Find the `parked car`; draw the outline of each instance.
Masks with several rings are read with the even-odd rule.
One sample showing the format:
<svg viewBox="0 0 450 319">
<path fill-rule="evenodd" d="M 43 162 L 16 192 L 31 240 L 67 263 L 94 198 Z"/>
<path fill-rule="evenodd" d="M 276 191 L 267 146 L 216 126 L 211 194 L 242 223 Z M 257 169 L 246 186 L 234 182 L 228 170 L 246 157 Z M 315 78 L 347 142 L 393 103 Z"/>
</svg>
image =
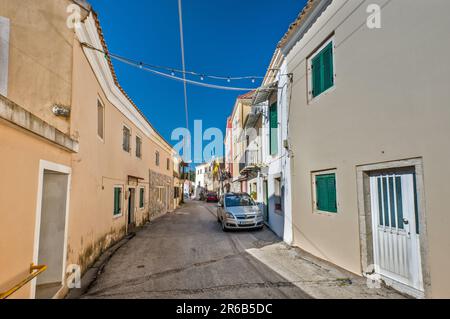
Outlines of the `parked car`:
<svg viewBox="0 0 450 319">
<path fill-rule="evenodd" d="M 217 213 L 217 220 L 222 226 L 222 230 L 225 231 L 232 229 L 263 229 L 264 226 L 263 215 L 260 209 L 249 195 L 245 193 L 230 193 L 222 196 L 218 204 Z"/>
<path fill-rule="evenodd" d="M 206 202 L 217 202 L 215 203 L 219 202 L 219 198 L 217 194 L 218 193 L 213 192 L 209 192 L 206 197 Z"/>
</svg>

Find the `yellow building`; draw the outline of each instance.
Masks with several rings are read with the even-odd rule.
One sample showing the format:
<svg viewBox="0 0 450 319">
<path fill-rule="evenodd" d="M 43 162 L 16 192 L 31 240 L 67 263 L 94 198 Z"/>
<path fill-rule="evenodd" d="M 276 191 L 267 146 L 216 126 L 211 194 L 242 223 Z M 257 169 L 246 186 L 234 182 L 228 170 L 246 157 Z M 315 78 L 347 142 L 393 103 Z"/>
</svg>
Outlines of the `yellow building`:
<svg viewBox="0 0 450 319">
<path fill-rule="evenodd" d="M 230 167 L 231 179 L 231 191 L 236 192 L 247 192 L 247 187 L 246 178 L 240 175 L 240 171 L 244 168 L 245 162 L 245 144 L 244 131 L 243 129 L 245 120 L 251 108 L 251 104 L 254 92 L 249 92 L 242 95 L 237 98 L 230 118 L 231 120 L 231 128 L 229 128 L 231 137 L 225 141 L 225 148 L 230 150 L 230 154 L 226 160 L 230 160 L 232 161 L 225 164 Z"/>
<path fill-rule="evenodd" d="M 0 226 L 0 292 L 6 291 L 30 273 L 30 263 L 48 265 L 45 272 L 10 297 L 19 298 L 63 297 L 67 292 L 66 279 L 69 265 L 79 265 L 83 272 L 106 249 L 136 227 L 155 217 L 174 209 L 174 150 L 158 133 L 120 86 L 111 63 L 105 54 L 88 48 L 89 46 L 108 52 L 96 13 L 83 1 L 57 0 L 0 0 Z M 79 28 L 68 28 L 68 7 L 78 5 L 82 20 Z"/>
</svg>

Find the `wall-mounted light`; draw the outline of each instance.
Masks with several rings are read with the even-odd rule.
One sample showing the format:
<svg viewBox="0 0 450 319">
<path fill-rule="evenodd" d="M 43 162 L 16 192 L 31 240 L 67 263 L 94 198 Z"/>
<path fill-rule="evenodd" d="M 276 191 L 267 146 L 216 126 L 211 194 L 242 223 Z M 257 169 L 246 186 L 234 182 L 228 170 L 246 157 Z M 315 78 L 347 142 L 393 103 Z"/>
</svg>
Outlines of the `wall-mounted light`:
<svg viewBox="0 0 450 319">
<path fill-rule="evenodd" d="M 66 118 L 70 117 L 70 115 L 71 111 L 69 107 L 64 106 L 55 104 L 52 109 L 52 112 L 57 116 L 66 117 Z"/>
</svg>

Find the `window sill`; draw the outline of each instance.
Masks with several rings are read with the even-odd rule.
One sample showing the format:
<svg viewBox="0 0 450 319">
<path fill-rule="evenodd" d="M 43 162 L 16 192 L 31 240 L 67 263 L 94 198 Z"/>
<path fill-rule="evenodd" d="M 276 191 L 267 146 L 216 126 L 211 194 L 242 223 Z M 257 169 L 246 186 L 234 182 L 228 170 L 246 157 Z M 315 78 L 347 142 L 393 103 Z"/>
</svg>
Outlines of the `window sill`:
<svg viewBox="0 0 450 319">
<path fill-rule="evenodd" d="M 328 95 L 335 91 L 336 89 L 336 85 L 333 85 L 333 86 L 321 93 L 317 96 L 316 97 L 312 97 L 312 95 L 309 95 L 308 104 L 308 105 L 312 105 L 318 103 L 323 97 Z"/>
<path fill-rule="evenodd" d="M 119 218 L 123 217 L 123 213 L 117 215 L 113 215 L 113 220 L 119 219 Z"/>
<path fill-rule="evenodd" d="M 316 210 L 314 210 L 314 214 L 319 215 L 332 217 L 333 216 L 337 216 L 339 212 L 331 212 Z"/>
</svg>

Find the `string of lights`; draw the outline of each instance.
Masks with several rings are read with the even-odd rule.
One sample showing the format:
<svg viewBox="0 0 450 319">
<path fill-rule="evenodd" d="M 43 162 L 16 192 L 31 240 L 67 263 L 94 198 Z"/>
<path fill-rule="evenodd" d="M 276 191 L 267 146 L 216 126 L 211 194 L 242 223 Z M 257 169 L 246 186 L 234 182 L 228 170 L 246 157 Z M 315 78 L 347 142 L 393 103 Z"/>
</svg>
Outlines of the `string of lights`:
<svg viewBox="0 0 450 319">
<path fill-rule="evenodd" d="M 232 87 L 207 83 L 203 82 L 205 79 L 224 80 L 228 82 L 242 80 L 251 80 L 252 83 L 255 83 L 257 79 L 263 79 L 263 77 L 257 76 L 231 76 L 225 77 L 223 76 L 211 75 L 190 71 L 185 71 L 175 68 L 151 64 L 124 57 L 116 54 L 108 53 L 87 43 L 83 43 L 82 45 L 87 48 L 98 52 L 104 55 L 108 59 L 110 58 L 116 60 L 134 67 L 136 67 L 154 74 L 175 80 L 180 81 L 194 85 L 217 89 L 237 91 L 249 91 L 257 89 L 255 88 Z M 200 81 L 184 78 L 187 75 L 198 77 Z"/>
<path fill-rule="evenodd" d="M 126 60 L 120 58 L 114 57 L 113 58 L 123 63 L 127 64 L 131 66 L 140 68 L 142 70 L 170 79 L 182 82 L 185 82 L 193 85 L 210 88 L 215 89 L 227 90 L 234 91 L 252 91 L 257 88 L 247 88 L 231 87 L 212 84 L 182 78 L 175 75 L 168 74 L 155 70 L 148 68 L 142 64 L 138 64 L 132 63 Z"/>
</svg>

